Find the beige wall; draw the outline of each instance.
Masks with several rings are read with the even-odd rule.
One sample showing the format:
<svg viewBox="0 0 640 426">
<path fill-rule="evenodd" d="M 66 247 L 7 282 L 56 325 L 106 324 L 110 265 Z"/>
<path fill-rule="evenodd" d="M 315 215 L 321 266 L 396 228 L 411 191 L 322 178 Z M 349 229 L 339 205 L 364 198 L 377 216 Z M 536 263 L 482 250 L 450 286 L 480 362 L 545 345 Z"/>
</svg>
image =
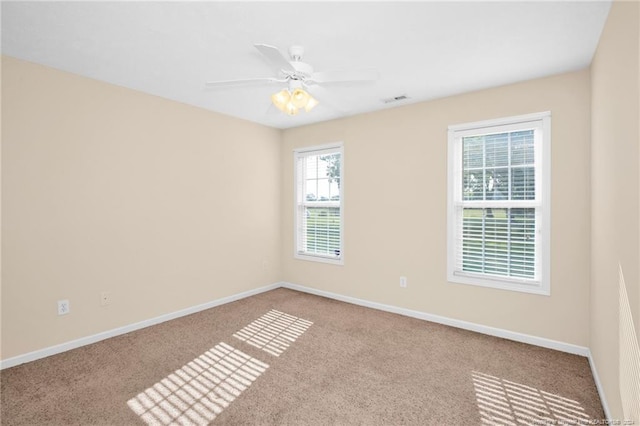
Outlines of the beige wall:
<svg viewBox="0 0 640 426">
<path fill-rule="evenodd" d="M 3 56 L 2 61 L 2 359 L 7 358 L 154 317 L 269 284 L 280 280 L 280 131 Z M 71 314 L 57 317 L 57 299 L 70 299 Z M 99 305 L 100 291 L 111 291 L 112 303 L 107 308 Z"/>
<path fill-rule="evenodd" d="M 2 148 L 1 150 L 2 142 L 2 118 L 2 83 L 1 85 L 2 77 L 2 66 L 0 66 L 0 360 L 1 358 L 3 344 L 2 343 L 2 308 L 2 257 L 2 225 L 1 227 L 2 219 L 2 199 L 1 195 L 2 181 Z"/>
<path fill-rule="evenodd" d="M 640 174 L 640 133 L 639 129 L 640 105 L 639 75 L 640 71 L 639 6 L 638 2 L 614 2 L 592 64 L 592 221 L 591 348 L 613 419 L 622 419 L 618 377 L 618 264 L 623 271 L 636 327 L 640 332 Z"/>
<path fill-rule="evenodd" d="M 283 184 L 282 190 L 283 272 L 286 281 L 340 294 L 588 347 L 589 317 L 590 196 L 589 192 L 590 128 L 590 73 L 586 70 L 412 105 L 284 131 L 282 158 Z M 552 111 L 552 235 L 551 296 L 542 296 L 450 283 L 446 280 L 447 236 L 447 126 L 454 124 L 537 112 Z M 293 259 L 293 211 L 292 152 L 295 147 L 333 142 L 344 141 L 344 212 L 345 218 L 344 267 Z M 408 289 L 399 288 L 400 275 L 408 276 Z"/>
</svg>

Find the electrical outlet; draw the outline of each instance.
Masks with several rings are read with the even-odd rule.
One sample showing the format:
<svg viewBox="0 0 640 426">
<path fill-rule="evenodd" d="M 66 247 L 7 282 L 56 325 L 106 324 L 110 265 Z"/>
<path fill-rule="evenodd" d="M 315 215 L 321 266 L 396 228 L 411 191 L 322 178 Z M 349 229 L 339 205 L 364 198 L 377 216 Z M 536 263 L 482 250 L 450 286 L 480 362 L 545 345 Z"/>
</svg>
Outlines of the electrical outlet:
<svg viewBox="0 0 640 426">
<path fill-rule="evenodd" d="M 407 286 L 407 278 L 405 276 L 401 276 L 400 279 L 400 287 L 402 288 L 406 288 Z"/>
<path fill-rule="evenodd" d="M 111 302 L 111 293 L 105 291 L 100 293 L 100 305 L 102 306 L 106 306 L 110 304 Z"/>
<path fill-rule="evenodd" d="M 58 310 L 58 315 L 64 315 L 69 313 L 70 311 L 70 307 L 69 300 L 60 300 L 57 302 Z"/>
</svg>

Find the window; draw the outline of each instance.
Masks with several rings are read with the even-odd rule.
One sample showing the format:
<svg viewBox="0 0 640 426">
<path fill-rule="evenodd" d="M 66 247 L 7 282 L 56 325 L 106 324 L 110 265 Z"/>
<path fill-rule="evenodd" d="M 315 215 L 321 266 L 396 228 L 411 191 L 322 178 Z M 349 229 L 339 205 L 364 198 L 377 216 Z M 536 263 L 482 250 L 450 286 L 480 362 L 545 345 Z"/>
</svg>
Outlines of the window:
<svg viewBox="0 0 640 426">
<path fill-rule="evenodd" d="M 343 263 L 342 237 L 343 233 L 342 206 L 343 182 L 342 178 L 343 168 L 343 151 L 342 144 L 324 146 L 294 150 L 295 166 L 295 258 L 339 264 Z"/>
<path fill-rule="evenodd" d="M 449 126 L 448 281 L 549 295 L 550 223 L 550 193 L 549 189 L 550 167 L 550 112 L 460 125 Z"/>
</svg>

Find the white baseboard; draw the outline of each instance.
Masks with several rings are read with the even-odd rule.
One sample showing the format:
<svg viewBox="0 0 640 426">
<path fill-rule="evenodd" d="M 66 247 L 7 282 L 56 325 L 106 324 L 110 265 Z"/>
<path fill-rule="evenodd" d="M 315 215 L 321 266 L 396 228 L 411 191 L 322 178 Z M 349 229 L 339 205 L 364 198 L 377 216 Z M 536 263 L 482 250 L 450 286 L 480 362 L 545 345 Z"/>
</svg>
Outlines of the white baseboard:
<svg viewBox="0 0 640 426">
<path fill-rule="evenodd" d="M 312 288 L 292 283 L 282 282 L 281 287 L 317 295 L 353 304 L 402 315 L 450 326 L 515 341 L 529 344 L 587 357 L 589 354 L 589 348 L 544 338 L 520 333 L 441 316 L 379 303 L 351 297 Z"/>
<path fill-rule="evenodd" d="M 192 307 L 100 333 L 10 358 L 0 361 L 0 370 L 70 350 L 167 321 L 238 300 L 281 287 L 321 296 L 353 304 L 402 315 L 494 336 L 583 356 L 589 357 L 595 377 L 594 365 L 588 348 L 557 341 L 464 321 L 427 313 L 379 303 L 342 295 L 287 282 L 280 282 L 219 299 Z"/>
<path fill-rule="evenodd" d="M 603 408 L 606 420 L 612 420 L 611 413 L 608 406 L 605 395 L 604 389 L 598 375 L 596 367 L 595 361 L 590 350 L 588 350 L 588 355 L 587 355 L 591 369 L 592 375 L 594 379 L 596 386 Z"/>
<path fill-rule="evenodd" d="M 270 285 L 247 291 L 174 312 L 132 324 L 110 330 L 64 343 L 3 360 L 0 361 L 0 370 L 36 360 L 77 348 L 120 335 L 161 323 L 235 301 L 281 287 L 281 283 L 275 283 Z"/>
</svg>

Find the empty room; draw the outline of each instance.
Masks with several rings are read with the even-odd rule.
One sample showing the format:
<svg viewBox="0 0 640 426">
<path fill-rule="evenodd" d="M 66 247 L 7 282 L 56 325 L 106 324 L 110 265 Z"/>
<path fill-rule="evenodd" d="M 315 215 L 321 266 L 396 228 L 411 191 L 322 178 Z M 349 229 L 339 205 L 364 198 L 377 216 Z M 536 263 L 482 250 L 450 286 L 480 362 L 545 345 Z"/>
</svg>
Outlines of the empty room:
<svg viewBox="0 0 640 426">
<path fill-rule="evenodd" d="M 639 1 L 243 2 L 62 2 L 4 1 L 1 5 L 1 178 L 0 425 L 535 425 L 640 424 L 640 5 Z"/>
</svg>

